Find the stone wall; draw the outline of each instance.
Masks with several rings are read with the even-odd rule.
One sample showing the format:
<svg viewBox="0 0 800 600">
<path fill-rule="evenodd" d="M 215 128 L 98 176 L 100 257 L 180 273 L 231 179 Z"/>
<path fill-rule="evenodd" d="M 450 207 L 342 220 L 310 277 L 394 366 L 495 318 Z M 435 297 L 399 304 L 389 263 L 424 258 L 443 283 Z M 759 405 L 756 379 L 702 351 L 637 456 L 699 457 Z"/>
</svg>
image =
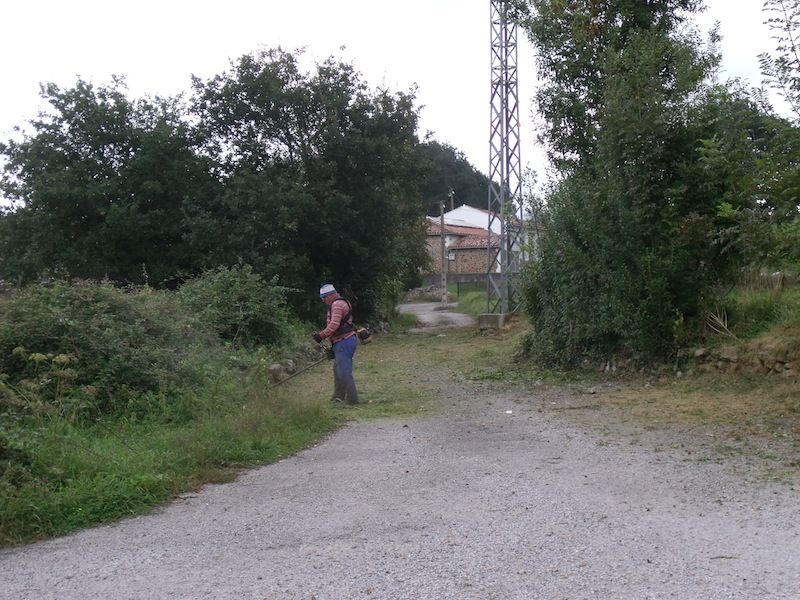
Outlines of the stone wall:
<svg viewBox="0 0 800 600">
<path fill-rule="evenodd" d="M 427 241 L 427 246 L 429 255 L 431 258 L 430 265 L 427 271 L 429 273 L 441 273 L 441 238 L 438 236 L 428 236 Z"/>
<path fill-rule="evenodd" d="M 772 375 L 779 375 L 791 381 L 797 382 L 800 378 L 800 351 L 781 341 L 763 341 L 744 345 L 735 346 L 730 345 L 712 349 L 700 348 L 694 351 L 693 356 L 698 365 L 699 370 L 706 372 L 711 372 L 715 371 L 737 373 Z"/>
<path fill-rule="evenodd" d="M 486 249 L 476 248 L 459 249 L 459 248 L 446 249 L 447 265 L 447 269 L 448 273 L 485 273 L 487 265 L 488 258 Z M 441 272 L 441 242 L 439 236 L 428 236 L 427 241 L 428 252 L 431 258 L 430 266 L 427 273 L 434 274 Z M 454 261 L 449 259 L 450 255 L 454 257 Z"/>
<path fill-rule="evenodd" d="M 478 249 L 458 249 L 450 251 L 455 255 L 455 260 L 450 262 L 450 271 L 458 273 L 483 273 L 487 271 L 488 258 L 486 249 Z"/>
</svg>

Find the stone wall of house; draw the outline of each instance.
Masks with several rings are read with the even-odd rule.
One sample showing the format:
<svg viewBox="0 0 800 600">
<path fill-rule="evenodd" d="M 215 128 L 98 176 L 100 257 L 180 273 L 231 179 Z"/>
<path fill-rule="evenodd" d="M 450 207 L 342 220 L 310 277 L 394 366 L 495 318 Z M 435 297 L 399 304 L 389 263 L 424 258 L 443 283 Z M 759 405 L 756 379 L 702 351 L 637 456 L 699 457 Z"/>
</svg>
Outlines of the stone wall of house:
<svg viewBox="0 0 800 600">
<path fill-rule="evenodd" d="M 438 236 L 427 236 L 427 246 L 429 255 L 431 259 L 429 268 L 427 269 L 427 273 L 441 273 L 441 238 Z"/>
<path fill-rule="evenodd" d="M 458 273 L 486 273 L 488 257 L 486 249 L 475 248 L 477 249 L 458 249 L 450 251 L 455 255 L 455 260 L 450 262 L 450 271 Z"/>
<path fill-rule="evenodd" d="M 446 251 L 447 271 L 451 273 L 485 273 L 488 259 L 486 249 L 478 248 L 467 248 L 463 249 L 455 248 L 448 248 Z M 429 255 L 431 259 L 429 268 L 426 270 L 426 274 L 436 274 L 441 272 L 441 238 L 438 236 L 428 236 L 427 241 L 427 247 Z M 456 241 L 447 237 L 446 242 Z M 452 261 L 449 257 L 453 256 Z"/>
</svg>

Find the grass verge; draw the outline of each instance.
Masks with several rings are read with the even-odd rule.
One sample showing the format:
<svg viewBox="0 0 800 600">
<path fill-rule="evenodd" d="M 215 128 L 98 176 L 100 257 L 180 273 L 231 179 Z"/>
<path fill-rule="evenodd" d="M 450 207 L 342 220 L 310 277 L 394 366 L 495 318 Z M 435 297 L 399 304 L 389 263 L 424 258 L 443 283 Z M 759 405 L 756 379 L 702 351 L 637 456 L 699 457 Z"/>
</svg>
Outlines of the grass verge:
<svg viewBox="0 0 800 600">
<path fill-rule="evenodd" d="M 632 384 L 604 395 L 604 401 L 623 409 L 641 421 L 654 425 L 665 424 L 687 427 L 704 426 L 715 426 L 727 428 L 733 437 L 742 440 L 755 436 L 790 439 L 800 447 L 800 395 L 797 384 L 782 380 L 776 376 L 716 375 L 704 375 L 647 386 L 640 384 Z"/>
<path fill-rule="evenodd" d="M 143 513 L 161 503 L 204 484 L 232 481 L 241 469 L 274 462 L 319 441 L 347 421 L 416 415 L 430 412 L 430 390 L 417 377 L 429 353 L 417 353 L 419 338 L 401 332 L 379 336 L 371 344 L 359 346 L 355 361 L 355 374 L 363 404 L 350 409 L 330 402 L 332 383 L 331 363 L 324 363 L 278 386 L 269 385 L 265 367 L 254 369 L 248 377 L 227 369 L 196 397 L 174 400 L 191 407 L 192 417 L 178 421 L 113 418 L 82 424 L 48 414 L 3 426 L 6 439 L 13 438 L 13 444 L 0 446 L 0 546 L 10 546 L 67 533 L 88 526 Z"/>
<path fill-rule="evenodd" d="M 82 426 L 62 419 L 47 417 L 34 420 L 14 429 L 15 446 L 25 449 L 27 465 L 0 455 L 11 467 L 4 470 L 0 491 L 0 545 L 6 546 L 66 533 L 87 526 L 141 513 L 168 499 L 205 483 L 231 481 L 239 469 L 275 461 L 317 441 L 344 421 L 343 415 L 325 404 L 311 389 L 304 392 L 267 388 L 265 376 L 259 373 L 247 379 L 219 381 L 204 392 L 207 396 L 196 401 L 207 410 L 192 420 L 182 423 L 147 421 L 105 420 Z"/>
<path fill-rule="evenodd" d="M 487 304 L 486 283 L 476 283 L 474 284 L 449 284 L 448 289 L 451 298 L 457 298 L 458 310 L 466 314 L 476 317 L 487 312 Z"/>
<path fill-rule="evenodd" d="M 15 436 L 13 444 L 0 447 L 0 545 L 13 545 L 144 512 L 176 495 L 209 482 L 231 481 L 240 469 L 273 462 L 319 441 L 346 421 L 433 414 L 438 408 L 435 398 L 442 385 L 479 382 L 513 385 L 536 381 L 555 386 L 610 380 L 597 374 L 542 371 L 534 365 L 516 362 L 513 355 L 528 327 L 521 318 L 502 331 L 484 335 L 473 328 L 443 330 L 432 334 L 409 334 L 395 322 L 391 334 L 379 335 L 371 344 L 359 346 L 355 360 L 355 375 L 363 404 L 351 409 L 330 403 L 332 380 L 330 363 L 325 363 L 279 386 L 269 387 L 264 369 L 255 369 L 246 376 L 227 370 L 194 397 L 175 399 L 192 407 L 192 419 L 172 421 L 109 418 L 85 425 L 44 415 L 19 428 L 5 422 L 0 429 L 5 436 Z M 800 396 L 797 385 L 775 377 L 707 375 L 652 384 L 633 378 L 592 397 L 599 410 L 586 416 L 601 425 L 616 414 L 639 423 L 643 428 L 712 427 L 724 429 L 726 441 L 777 440 L 792 451 L 761 456 L 786 468 L 800 468 Z M 618 409 L 616 413 L 602 412 L 601 408 Z M 12 456 L 22 448 L 25 456 Z"/>
</svg>

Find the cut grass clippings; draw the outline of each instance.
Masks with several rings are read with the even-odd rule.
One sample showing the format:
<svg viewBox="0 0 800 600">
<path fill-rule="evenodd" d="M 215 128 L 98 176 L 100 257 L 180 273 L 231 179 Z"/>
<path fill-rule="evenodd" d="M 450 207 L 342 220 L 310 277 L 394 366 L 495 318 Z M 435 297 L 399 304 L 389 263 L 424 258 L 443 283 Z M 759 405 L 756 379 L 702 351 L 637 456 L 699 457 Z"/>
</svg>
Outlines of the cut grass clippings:
<svg viewBox="0 0 800 600">
<path fill-rule="evenodd" d="M 662 423 L 688 426 L 705 425 L 730 427 L 738 430 L 741 435 L 791 436 L 800 444 L 800 395 L 797 384 L 785 381 L 775 376 L 748 377 L 743 375 L 734 376 L 726 375 L 703 375 L 647 387 L 640 385 L 632 385 L 604 394 L 604 402 L 623 408 L 641 421 L 655 424 Z"/>
<path fill-rule="evenodd" d="M 622 387 L 593 396 L 604 413 L 595 417 L 607 431 L 607 435 L 621 437 L 626 427 L 615 429 L 614 424 L 636 424 L 641 431 L 660 432 L 662 443 L 684 450 L 690 459 L 701 461 L 727 462 L 733 459 L 744 462 L 748 476 L 791 483 L 796 482 L 800 469 L 800 386 L 775 376 L 751 377 L 740 375 L 702 375 L 648 386 L 642 383 L 629 383 Z"/>
</svg>

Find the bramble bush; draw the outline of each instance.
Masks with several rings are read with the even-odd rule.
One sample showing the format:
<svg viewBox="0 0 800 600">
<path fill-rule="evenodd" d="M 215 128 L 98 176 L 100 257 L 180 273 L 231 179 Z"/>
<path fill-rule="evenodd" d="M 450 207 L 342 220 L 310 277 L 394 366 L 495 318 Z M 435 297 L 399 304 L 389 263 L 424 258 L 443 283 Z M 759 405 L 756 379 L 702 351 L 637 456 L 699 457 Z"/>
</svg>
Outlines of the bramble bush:
<svg viewBox="0 0 800 600">
<path fill-rule="evenodd" d="M 197 381 L 199 369 L 192 349 L 220 342 L 198 320 L 192 317 L 166 293 L 146 288 L 119 289 L 110 284 L 85 281 L 49 281 L 9 290 L 0 297 L 0 371 L 3 381 L 0 391 L 0 407 L 27 407 L 28 412 L 47 412 L 56 408 L 61 415 L 75 418 L 127 413 L 143 399 L 168 396 L 186 388 L 187 384 Z"/>
<path fill-rule="evenodd" d="M 278 344 L 288 332 L 290 325 L 290 316 L 286 303 L 287 288 L 277 285 L 276 281 L 267 282 L 247 264 L 213 269 L 185 283 L 178 291 L 176 297 L 179 303 L 187 308 L 201 321 L 214 329 L 223 340 L 249 347 Z"/>
<path fill-rule="evenodd" d="M 295 339 L 301 325 L 289 320 L 280 288 L 264 282 L 247 267 L 219 269 L 186 284 L 181 292 L 157 291 L 147 287 L 118 288 L 109 283 L 57 280 L 0 290 L 0 546 L 15 544 L 142 512 L 174 494 L 219 477 L 229 479 L 236 468 L 272 461 L 314 441 L 334 428 L 340 420 L 313 391 L 301 398 L 281 394 L 267 385 L 267 357 L 290 350 L 292 339 L 281 338 L 282 332 Z M 264 342 L 281 346 L 247 347 Z M 216 331 L 229 338 L 225 344 Z"/>
</svg>

